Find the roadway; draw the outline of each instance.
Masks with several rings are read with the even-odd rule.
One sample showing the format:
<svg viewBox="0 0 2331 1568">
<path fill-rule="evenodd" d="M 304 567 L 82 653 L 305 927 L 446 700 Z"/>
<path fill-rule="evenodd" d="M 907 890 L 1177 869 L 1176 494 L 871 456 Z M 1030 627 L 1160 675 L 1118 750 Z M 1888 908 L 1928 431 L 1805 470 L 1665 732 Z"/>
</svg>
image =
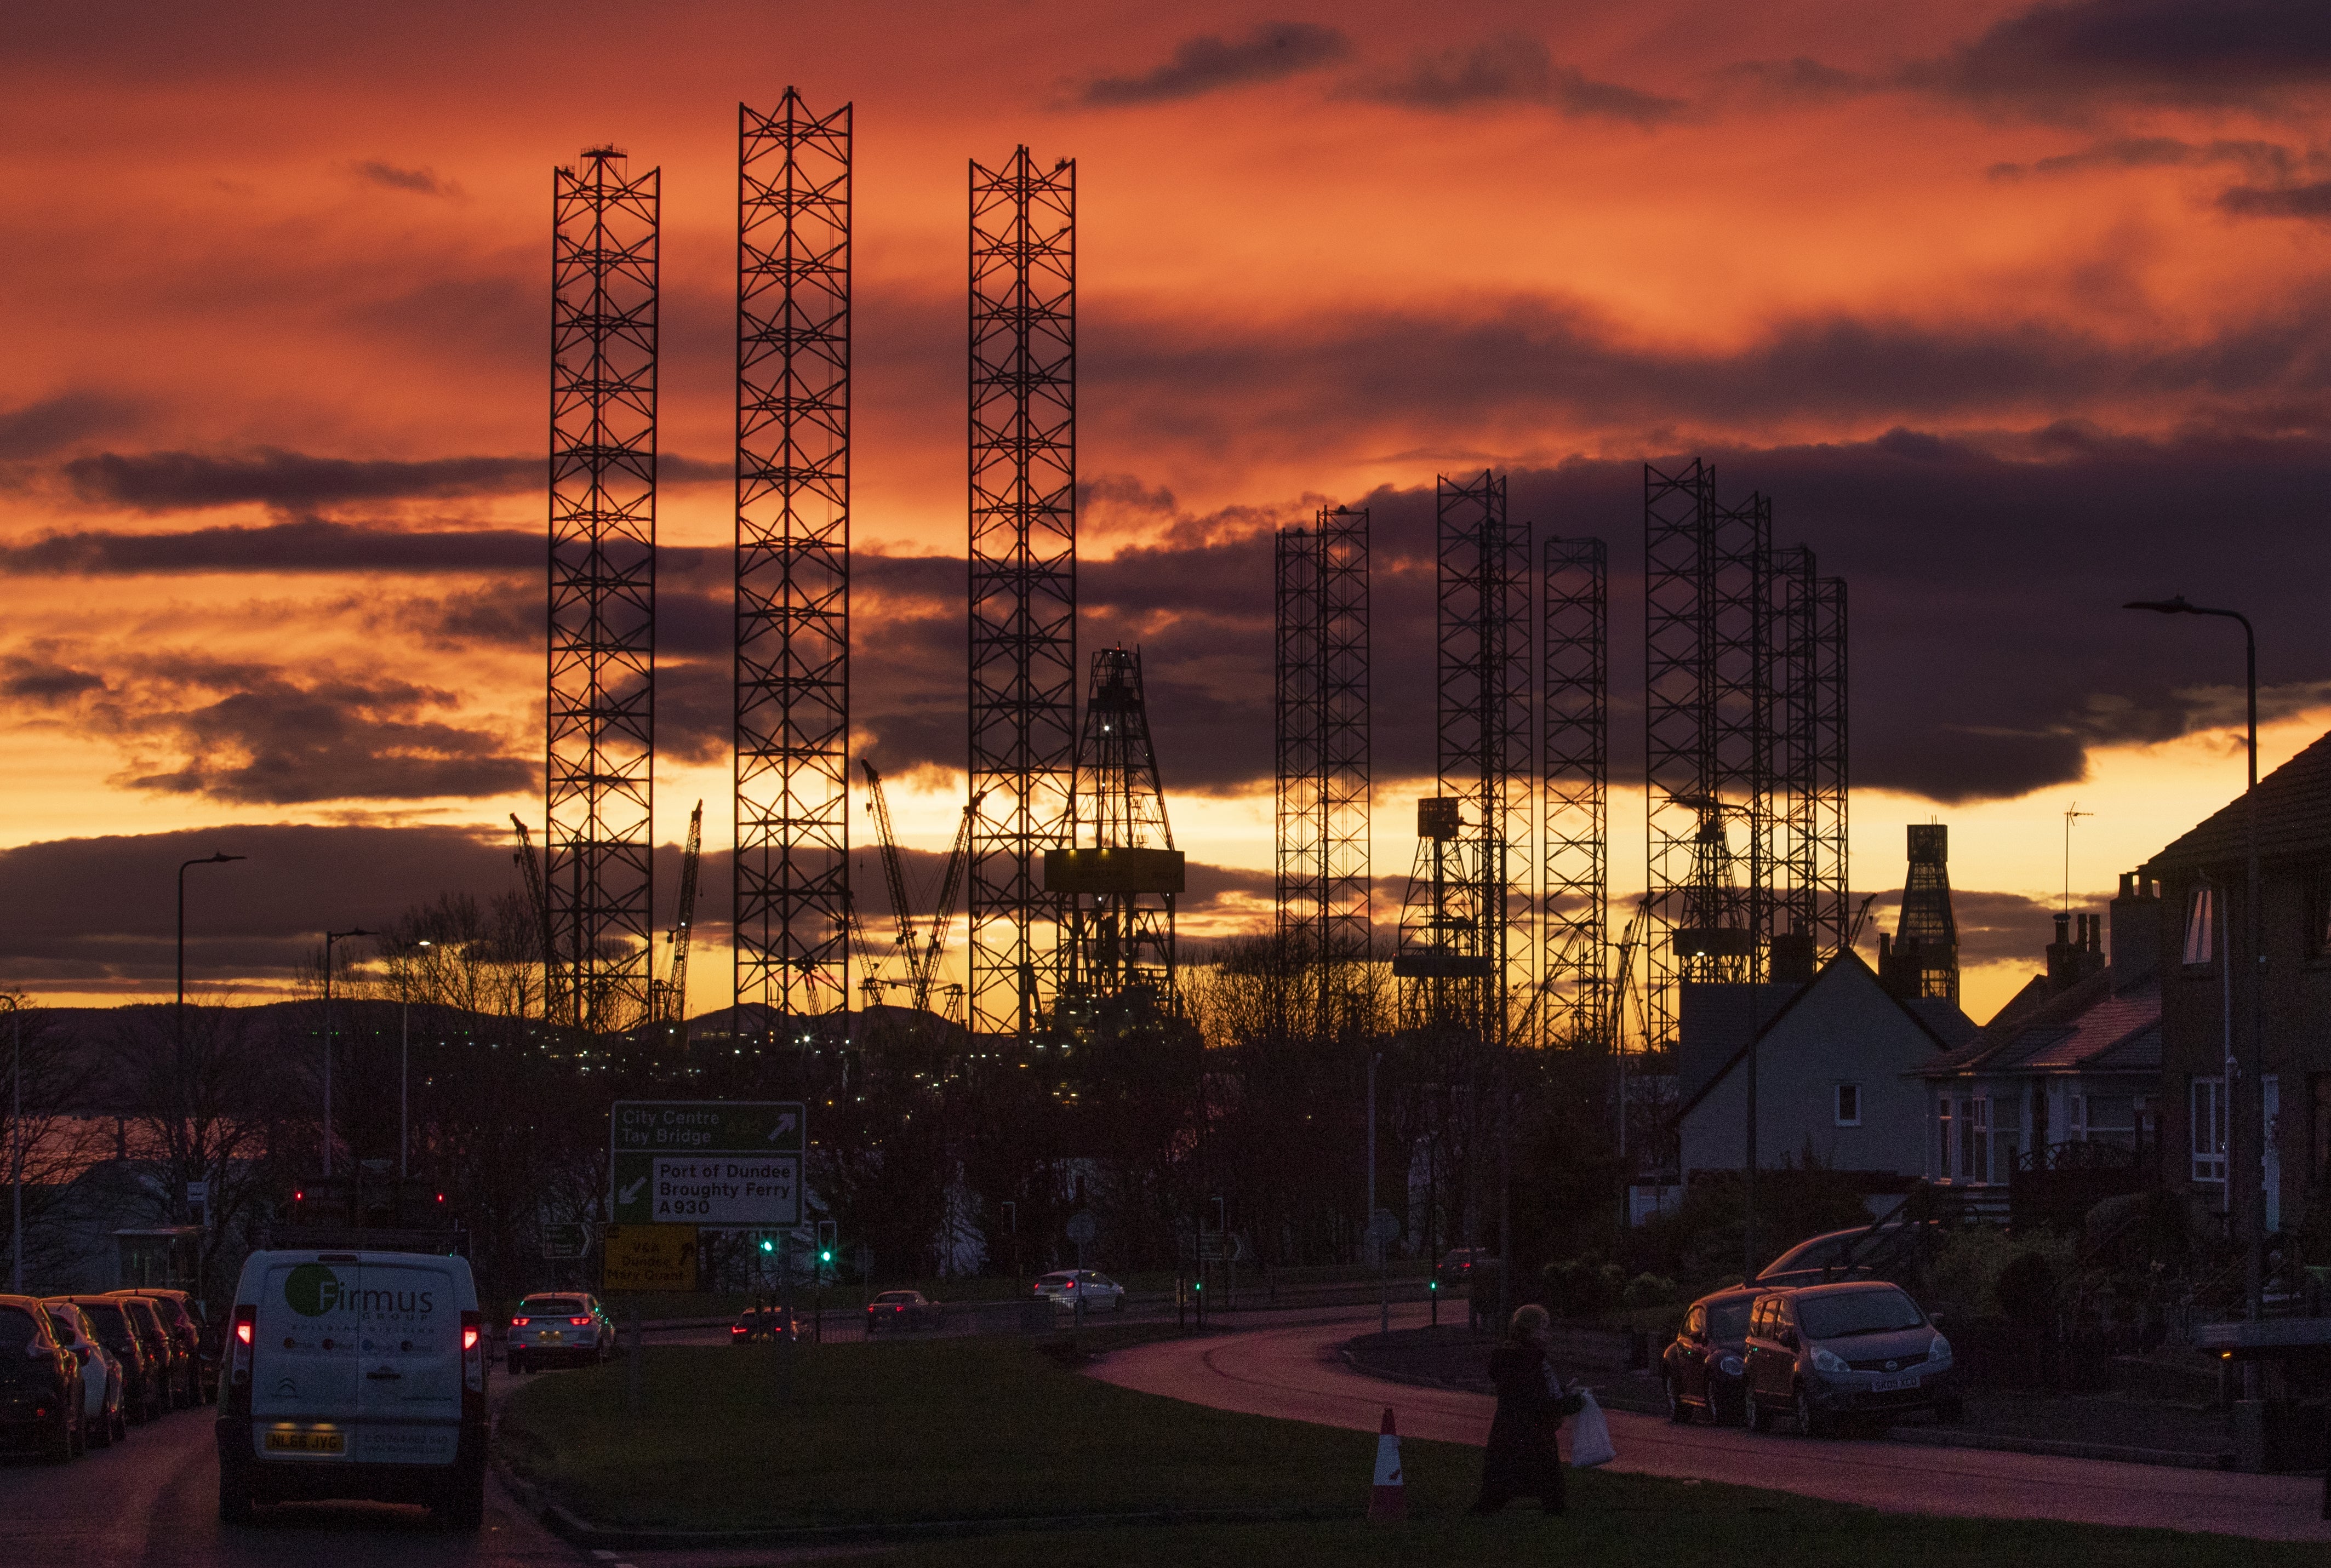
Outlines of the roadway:
<svg viewBox="0 0 2331 1568">
<path fill-rule="evenodd" d="M 1736 1428 L 1675 1427 L 1661 1418 L 1608 1412 L 1619 1472 L 1752 1485 L 1894 1512 L 1984 1517 L 2043 1518 L 2093 1525 L 2141 1525 L 2268 1539 L 2331 1542 L 2331 1523 L 2321 1519 L 2322 1482 L 2311 1478 L 2244 1475 L 1861 1440 L 1805 1440 L 1787 1430 L 1761 1437 Z M 1291 1315 L 1232 1335 L 1166 1341 L 1112 1353 L 1091 1374 L 1122 1386 L 1217 1408 L 1375 1432 L 1388 1405 L 1403 1436 L 1480 1446 L 1485 1440 L 1495 1402 L 1486 1395 L 1389 1383 L 1352 1372 L 1337 1354 L 1341 1344 L 1376 1326 L 1372 1308 Z M 1422 1326 L 1423 1313 L 1394 1308 L 1395 1326 Z"/>
</svg>

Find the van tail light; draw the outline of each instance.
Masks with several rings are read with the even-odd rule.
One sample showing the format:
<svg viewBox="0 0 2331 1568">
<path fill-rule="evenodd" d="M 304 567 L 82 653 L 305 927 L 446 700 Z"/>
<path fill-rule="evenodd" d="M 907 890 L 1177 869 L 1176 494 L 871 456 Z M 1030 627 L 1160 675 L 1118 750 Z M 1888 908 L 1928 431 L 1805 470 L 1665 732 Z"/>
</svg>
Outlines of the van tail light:
<svg viewBox="0 0 2331 1568">
<path fill-rule="evenodd" d="M 235 1386 L 247 1386 L 251 1381 L 255 1335 L 255 1304 L 243 1304 L 235 1307 L 233 1323 L 233 1335 L 230 1383 Z"/>
<path fill-rule="evenodd" d="M 481 1316 L 476 1309 L 466 1309 L 461 1313 L 461 1328 L 463 1373 L 466 1389 L 482 1394 L 485 1385 L 485 1360 Z"/>
</svg>

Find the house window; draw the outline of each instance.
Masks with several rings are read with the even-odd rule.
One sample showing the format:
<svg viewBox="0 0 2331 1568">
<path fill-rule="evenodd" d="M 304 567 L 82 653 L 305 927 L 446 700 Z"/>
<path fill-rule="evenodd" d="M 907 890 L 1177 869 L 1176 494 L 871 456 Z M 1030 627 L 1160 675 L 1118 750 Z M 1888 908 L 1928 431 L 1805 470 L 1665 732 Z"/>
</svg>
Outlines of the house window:
<svg viewBox="0 0 2331 1568">
<path fill-rule="evenodd" d="M 2309 957 L 2331 956 L 2331 865 L 2322 865 L 2315 868 L 2307 876 L 2307 927 L 2305 934 L 2305 950 Z"/>
<path fill-rule="evenodd" d="M 2188 899 L 2183 951 L 2183 963 L 2188 966 L 2206 966 L 2213 962 L 2215 934 L 2215 889 L 2208 885 L 2193 889 Z"/>
<path fill-rule="evenodd" d="M 2194 1078 L 2191 1084 L 2190 1140 L 2192 1152 L 2191 1178 L 2193 1182 L 2222 1183 L 2226 1180 L 2227 1160 L 2226 1106 L 2223 1078 Z"/>
<path fill-rule="evenodd" d="M 1935 1169 L 1937 1179 L 1949 1181 L 1954 1172 L 1954 1136 L 1953 1098 L 1947 1093 L 1937 1095 L 1936 1101 L 1936 1121 L 1937 1138 Z"/>
<path fill-rule="evenodd" d="M 1968 1183 L 1987 1183 L 1990 1179 L 1989 1099 L 1985 1097 L 1976 1096 L 1961 1100 L 1958 1110 L 1960 1165 L 1958 1175 Z"/>
<path fill-rule="evenodd" d="M 2309 1078 L 2310 1099 L 2309 1176 L 2312 1181 L 2319 1183 L 2331 1176 L 2331 1073 L 2314 1073 Z"/>
<path fill-rule="evenodd" d="M 1840 1126 L 1860 1126 L 1861 1118 L 1860 1086 L 1857 1083 L 1841 1083 L 1835 1086 L 1835 1124 Z"/>
<path fill-rule="evenodd" d="M 2136 1098 L 2133 1096 L 2089 1095 L 2084 1097 L 2085 1140 L 2133 1148 L 2136 1142 Z"/>
</svg>

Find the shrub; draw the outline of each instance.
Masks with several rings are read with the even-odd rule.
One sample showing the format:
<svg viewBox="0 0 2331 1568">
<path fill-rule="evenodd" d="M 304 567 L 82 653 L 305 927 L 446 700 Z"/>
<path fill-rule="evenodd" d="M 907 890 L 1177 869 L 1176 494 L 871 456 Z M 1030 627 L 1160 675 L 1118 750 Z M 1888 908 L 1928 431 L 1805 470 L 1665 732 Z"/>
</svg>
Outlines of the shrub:
<svg viewBox="0 0 2331 1568">
<path fill-rule="evenodd" d="M 1676 1281 L 1670 1278 L 1644 1273 L 1627 1282 L 1621 1294 L 1622 1304 L 1630 1308 L 1640 1308 L 1669 1304 L 1676 1299 L 1678 1293 Z"/>
</svg>

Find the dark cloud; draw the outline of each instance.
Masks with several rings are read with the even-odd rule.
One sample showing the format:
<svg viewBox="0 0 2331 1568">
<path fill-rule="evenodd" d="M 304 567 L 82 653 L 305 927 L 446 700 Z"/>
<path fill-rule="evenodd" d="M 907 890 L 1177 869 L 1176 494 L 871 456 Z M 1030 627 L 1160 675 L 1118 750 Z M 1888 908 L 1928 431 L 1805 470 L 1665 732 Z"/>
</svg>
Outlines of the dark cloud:
<svg viewBox="0 0 2331 1568">
<path fill-rule="evenodd" d="M 547 460 L 531 457 L 465 456 L 413 461 L 342 459 L 265 448 L 233 455 L 176 451 L 128 454 L 103 452 L 70 460 L 62 467 L 65 479 L 84 500 L 152 513 L 255 503 L 297 510 L 349 502 L 504 494 L 543 488 L 547 482 Z M 668 453 L 658 458 L 659 480 L 688 484 L 728 478 L 730 467 Z"/>
<path fill-rule="evenodd" d="M 45 535 L 19 545 L 0 546 L 0 569 L 21 575 L 162 575 L 202 572 L 421 574 L 545 569 L 546 546 L 542 533 L 512 529 L 420 530 L 308 518 L 255 527 L 219 527 L 157 533 L 89 530 Z"/>
<path fill-rule="evenodd" d="M 1907 68 L 1903 81 L 1965 98 L 2047 111 L 2087 98 L 2176 104 L 2260 104 L 2291 90 L 2317 90 L 2331 79 L 2331 10 L 2314 0 L 2070 0 L 2037 5 L 1995 23 L 1976 39 L 1943 57 Z"/>
<path fill-rule="evenodd" d="M 128 759 L 115 782 L 128 788 L 243 803 L 291 804 L 348 799 L 421 799 L 503 794 L 538 786 L 539 763 L 512 751 L 507 736 L 442 718 L 460 706 L 460 695 L 385 676 L 224 662 L 186 653 L 133 657 L 99 675 L 54 660 L 23 670 L 32 688 L 16 695 L 52 709 L 68 708 L 83 728 L 114 741 Z"/>
<path fill-rule="evenodd" d="M 1647 127 L 1678 118 L 1687 107 L 1683 102 L 1622 85 L 1590 80 L 1575 68 L 1555 63 L 1544 42 L 1527 36 L 1509 35 L 1485 41 L 1468 49 L 1417 54 L 1403 71 L 1365 77 L 1343 90 L 1348 95 L 1420 109 L 1441 111 L 1518 104 L 1547 107 L 1568 117 L 1615 119 Z"/>
<path fill-rule="evenodd" d="M 104 678 L 95 672 L 35 657 L 12 656 L 0 660 L 0 694 L 22 701 L 49 707 L 107 689 Z"/>
<path fill-rule="evenodd" d="M 2239 165 L 2262 177 L 2287 177 L 2301 162 L 2293 149 L 2279 144 L 2257 140 L 2217 140 L 2200 145 L 2168 137 L 2128 137 L 2106 139 L 2070 153 L 2052 156 L 2024 164 L 2009 162 L 1992 165 L 1986 173 L 1996 180 L 2077 174 L 2094 170 Z"/>
<path fill-rule="evenodd" d="M 1090 107 L 1113 108 L 1185 100 L 1229 88 L 1276 81 L 1339 61 L 1349 52 L 1348 39 L 1335 28 L 1302 23 L 1265 22 L 1236 40 L 1204 34 L 1178 43 L 1170 60 L 1137 75 L 1097 78 L 1083 84 L 1077 100 Z"/>
<path fill-rule="evenodd" d="M 74 391 L 0 411 L 0 461 L 15 461 L 44 457 L 89 436 L 118 431 L 132 421 L 136 409 L 117 396 L 86 391 Z"/>
<path fill-rule="evenodd" d="M 354 173 L 363 180 L 386 188 L 430 195 L 458 195 L 461 188 L 451 181 L 441 181 L 433 168 L 405 168 L 377 159 L 362 161 L 354 166 Z"/>
<path fill-rule="evenodd" d="M 1718 83 L 1772 98 L 1796 102 L 1820 102 L 1862 94 L 1876 90 L 1882 82 L 1869 75 L 1832 66 L 1803 55 L 1784 60 L 1740 62 L 1717 71 Z"/>
<path fill-rule="evenodd" d="M 2218 204 L 2222 210 L 2236 216 L 2299 218 L 2318 221 L 2331 221 L 2331 181 L 2269 187 L 2235 186 L 2221 194 Z"/>
</svg>

